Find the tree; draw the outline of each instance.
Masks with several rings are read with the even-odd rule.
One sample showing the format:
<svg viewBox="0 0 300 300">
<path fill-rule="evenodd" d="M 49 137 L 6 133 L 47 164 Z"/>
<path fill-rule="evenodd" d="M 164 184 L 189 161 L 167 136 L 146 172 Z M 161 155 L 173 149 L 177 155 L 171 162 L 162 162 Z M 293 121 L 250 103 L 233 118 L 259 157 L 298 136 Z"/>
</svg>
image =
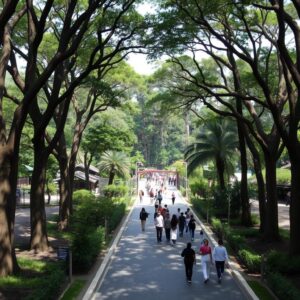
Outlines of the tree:
<svg viewBox="0 0 300 300">
<path fill-rule="evenodd" d="M 200 165 L 213 161 L 217 170 L 219 184 L 221 189 L 225 191 L 225 180 L 224 176 L 227 169 L 227 173 L 235 167 L 230 166 L 233 154 L 237 149 L 238 141 L 235 130 L 233 130 L 232 125 L 234 125 L 227 120 L 213 119 L 205 122 L 196 142 L 188 146 L 185 153 L 185 158 L 188 164 L 188 171 L 189 175 L 193 171 Z"/>
<path fill-rule="evenodd" d="M 274 240 L 279 239 L 276 185 L 276 161 L 282 150 L 276 118 L 281 115 L 287 100 L 283 78 L 284 72 L 270 35 L 266 35 L 263 28 L 270 28 L 270 32 L 274 32 L 268 13 L 247 7 L 239 3 L 228 1 L 215 1 L 213 11 L 211 2 L 204 1 L 200 4 L 190 3 L 186 5 L 185 1 L 176 1 L 171 4 L 163 1 L 165 5 L 162 16 L 166 19 L 165 23 L 161 21 L 158 26 L 160 30 L 164 35 L 156 49 L 166 52 L 171 56 L 173 61 L 181 67 L 182 74 L 177 76 L 187 83 L 186 87 L 176 90 L 185 95 L 188 103 L 201 101 L 215 112 L 223 116 L 235 117 L 239 125 L 239 136 L 244 139 L 249 132 L 261 148 L 264 154 L 267 171 L 266 181 L 267 197 L 267 213 L 265 233 L 266 238 Z M 211 75 L 197 58 L 199 52 L 203 52 L 210 56 L 215 65 L 216 73 Z M 192 52 L 193 69 L 190 63 L 186 65 L 184 60 L 174 56 L 175 52 L 179 53 L 186 50 Z M 254 83 L 250 88 L 249 81 L 241 81 L 242 67 L 248 65 Z M 249 198 L 242 202 L 243 215 L 249 219 L 250 213 Z M 169 33 L 165 34 L 165 25 L 169 26 L 173 24 Z M 264 116 L 271 116 L 272 123 L 266 123 Z M 172 38 L 172 49 L 167 45 Z M 236 105 L 232 105 L 232 99 L 236 99 Z M 282 118 L 281 124 L 285 123 Z"/>
<path fill-rule="evenodd" d="M 114 184 L 113 183 L 115 176 L 118 176 L 122 178 L 127 178 L 125 177 L 129 176 L 130 170 L 130 162 L 128 158 L 125 153 L 114 151 L 106 151 L 101 157 L 100 162 L 98 165 L 100 172 L 104 172 L 108 173 L 109 178 L 108 183 L 108 185 Z"/>
<path fill-rule="evenodd" d="M 99 162 L 101 155 L 105 152 L 110 150 L 128 153 L 130 153 L 134 144 L 136 144 L 136 137 L 133 133 L 133 128 L 128 116 L 126 108 L 122 108 L 126 110 L 121 112 L 121 109 L 110 109 L 106 112 L 104 112 L 93 121 L 87 129 L 83 138 L 82 149 L 84 153 L 85 167 L 87 171 L 93 160 L 95 163 Z M 88 183 L 88 178 L 85 179 Z"/>
<path fill-rule="evenodd" d="M 1 112 L 0 129 L 1 133 L 0 158 L 0 201 L 1 207 L 0 214 L 2 225 L 0 235 L 1 244 L 0 263 L 0 274 L 5 275 L 15 272 L 18 268 L 13 247 L 13 229 L 15 210 L 15 200 L 20 140 L 24 125 L 30 114 L 34 127 L 33 147 L 35 155 L 32 179 L 31 208 L 31 224 L 32 230 L 31 247 L 37 250 L 42 249 L 47 249 L 47 238 L 45 222 L 44 195 L 44 185 L 46 177 L 46 164 L 49 154 L 57 142 L 63 129 L 73 92 L 82 79 L 86 77 L 93 70 L 114 64 L 123 59 L 130 47 L 127 41 L 131 39 L 134 34 L 140 34 L 143 29 L 139 17 L 133 8 L 134 0 L 121 2 L 93 0 L 86 3 L 70 0 L 67 4 L 46 0 L 37 5 L 32 1 L 27 1 L 24 6 L 17 7 L 17 1 L 9 1 L 5 2 L 0 18 L 4 30 L 0 40 L 3 46 L 2 57 L 0 64 L 1 73 L 0 100 L 2 104 L 4 98 L 17 104 L 9 130 Z M 89 59 L 77 75 L 74 81 L 65 81 L 66 76 L 80 57 L 79 53 L 82 49 L 89 50 Z M 58 106 L 62 116 L 60 124 L 51 141 L 47 146 L 45 142 L 46 130 Z M 8 71 L 11 75 L 16 86 L 23 93 L 18 100 L 5 85 L 5 76 Z M 47 57 L 41 51 L 43 42 L 49 34 L 55 37 L 49 45 L 47 54 L 52 53 Z M 51 94 L 51 100 L 46 106 L 40 105 L 44 100 L 39 93 L 43 90 L 44 95 Z M 25 62 L 25 74 L 19 71 L 17 55 Z M 94 45 L 86 48 L 87 34 L 93 37 Z M 126 12 L 141 25 L 138 30 L 130 18 L 127 18 Z M 126 53 L 116 58 L 116 54 L 123 51 Z M 116 48 L 113 47 L 112 38 L 116 43 Z M 119 40 L 113 39 L 117 35 Z M 106 46 L 107 51 L 103 51 Z"/>
</svg>

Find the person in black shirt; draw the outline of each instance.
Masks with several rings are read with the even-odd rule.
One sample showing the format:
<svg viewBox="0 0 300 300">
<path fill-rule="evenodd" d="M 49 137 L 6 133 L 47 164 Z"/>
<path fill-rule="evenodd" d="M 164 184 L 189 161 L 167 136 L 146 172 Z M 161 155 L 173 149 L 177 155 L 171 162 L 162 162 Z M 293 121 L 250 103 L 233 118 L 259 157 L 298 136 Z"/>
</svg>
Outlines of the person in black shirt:
<svg viewBox="0 0 300 300">
<path fill-rule="evenodd" d="M 140 214 L 141 225 L 142 231 L 145 231 L 145 226 L 146 220 L 149 214 L 145 211 L 145 208 L 142 208 Z"/>
<path fill-rule="evenodd" d="M 187 247 L 182 251 L 181 256 L 184 257 L 184 261 L 185 267 L 186 276 L 188 283 L 191 283 L 192 279 L 193 269 L 193 265 L 197 263 L 196 262 L 195 252 L 192 248 L 191 246 L 192 246 L 190 242 L 188 242 L 187 245 Z"/>
</svg>

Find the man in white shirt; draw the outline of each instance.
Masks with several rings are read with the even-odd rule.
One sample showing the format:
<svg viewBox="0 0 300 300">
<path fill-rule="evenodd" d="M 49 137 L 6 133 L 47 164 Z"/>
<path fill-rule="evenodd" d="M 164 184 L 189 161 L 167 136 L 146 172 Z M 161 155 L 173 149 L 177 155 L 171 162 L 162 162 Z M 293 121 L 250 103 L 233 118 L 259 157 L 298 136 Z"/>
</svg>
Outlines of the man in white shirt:
<svg viewBox="0 0 300 300">
<path fill-rule="evenodd" d="M 228 256 L 226 248 L 223 246 L 223 242 L 222 239 L 219 239 L 218 244 L 219 245 L 215 247 L 212 255 L 215 262 L 216 269 L 218 277 L 218 282 L 221 283 L 222 274 L 224 273 L 224 269 L 225 261 L 228 266 Z"/>
<path fill-rule="evenodd" d="M 164 226 L 164 222 L 163 215 L 162 217 L 160 210 L 159 212 L 158 210 L 157 215 L 155 219 L 155 223 L 157 236 L 157 241 L 158 243 L 162 242 L 162 231 Z"/>
</svg>

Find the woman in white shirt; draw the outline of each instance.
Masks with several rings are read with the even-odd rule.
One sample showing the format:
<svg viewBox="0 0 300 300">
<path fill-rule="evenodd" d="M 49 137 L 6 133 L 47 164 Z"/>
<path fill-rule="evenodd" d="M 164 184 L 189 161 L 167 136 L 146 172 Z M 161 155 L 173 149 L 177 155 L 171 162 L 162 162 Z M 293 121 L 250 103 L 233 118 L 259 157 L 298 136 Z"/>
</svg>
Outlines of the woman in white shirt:
<svg viewBox="0 0 300 300">
<path fill-rule="evenodd" d="M 225 261 L 228 266 L 228 256 L 226 248 L 223 245 L 223 240 L 221 239 L 219 239 L 218 244 L 219 245 L 215 247 L 212 255 L 215 262 L 216 269 L 218 277 L 218 282 L 221 283 L 222 274 L 224 273 L 224 269 Z"/>
</svg>

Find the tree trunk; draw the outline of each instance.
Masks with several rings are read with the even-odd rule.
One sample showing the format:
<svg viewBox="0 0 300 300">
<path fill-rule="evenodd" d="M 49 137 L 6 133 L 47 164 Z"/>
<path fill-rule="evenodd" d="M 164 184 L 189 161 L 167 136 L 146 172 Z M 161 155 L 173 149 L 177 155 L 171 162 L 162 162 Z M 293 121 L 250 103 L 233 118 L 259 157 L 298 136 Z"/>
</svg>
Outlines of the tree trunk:
<svg viewBox="0 0 300 300">
<path fill-rule="evenodd" d="M 115 174 L 115 173 L 112 169 L 109 174 L 109 178 L 108 185 L 112 185 L 114 180 Z"/>
<path fill-rule="evenodd" d="M 247 173 L 248 169 L 247 164 L 247 160 L 246 145 L 243 130 L 240 126 L 244 126 L 238 122 L 237 123 L 238 131 L 239 143 L 239 147 L 241 156 L 240 160 L 241 166 L 241 194 L 240 192 L 241 198 L 241 206 L 242 210 L 241 215 L 241 224 L 245 226 L 251 226 L 252 224 L 250 206 L 248 192 L 248 184 Z"/>
<path fill-rule="evenodd" d="M 18 173 L 17 164 L 18 159 L 15 157 L 11 158 L 7 153 L 13 152 L 8 150 L 8 146 L 2 146 L 0 152 L 0 276 L 4 276 L 11 275 L 19 271 L 19 267 L 16 259 L 15 250 L 13 245 L 14 239 L 14 227 L 15 213 L 16 197 L 17 175 L 13 175 Z"/>
<path fill-rule="evenodd" d="M 257 182 L 258 192 L 259 214 L 260 218 L 260 227 L 259 229 L 261 233 L 265 233 L 266 229 L 266 204 L 265 189 L 265 185 L 261 167 L 259 155 L 257 157 L 253 157 L 253 160 L 256 178 Z"/>
<path fill-rule="evenodd" d="M 59 230 L 64 230 L 68 227 L 70 216 L 72 212 L 72 205 L 70 181 L 69 175 L 68 160 L 68 156 L 66 150 L 66 146 L 64 142 L 64 138 L 61 138 L 59 144 L 57 148 L 58 154 L 58 159 L 60 175 L 59 190 L 59 217 L 58 226 Z"/>
<path fill-rule="evenodd" d="M 45 150 L 44 140 L 43 137 L 34 143 L 34 168 L 32 174 L 31 183 L 30 206 L 30 210 L 31 214 L 30 218 L 31 222 L 31 235 L 30 248 L 36 251 L 47 251 L 49 246 L 47 234 L 46 222 L 45 201 L 44 197 L 46 177 L 46 169 L 48 156 Z"/>
<path fill-rule="evenodd" d="M 298 154 L 297 159 L 291 158 L 291 190 L 290 213 L 290 255 L 300 255 L 300 242 L 299 238 L 300 226 L 300 173 L 300 155 L 298 150 L 297 152 Z"/>
<path fill-rule="evenodd" d="M 88 153 L 85 153 L 84 156 L 84 164 L 85 180 L 85 186 L 87 190 L 90 190 L 89 172 L 90 165 L 89 164 L 87 157 Z"/>
<path fill-rule="evenodd" d="M 225 167 L 224 161 L 220 158 L 217 158 L 216 160 L 216 164 L 219 181 L 220 187 L 221 190 L 225 190 L 225 181 L 224 177 Z"/>
<path fill-rule="evenodd" d="M 264 179 L 262 173 L 261 162 L 259 153 L 256 148 L 247 131 L 246 132 L 245 130 L 244 135 L 246 139 L 247 145 L 252 155 L 253 163 L 257 182 L 258 194 L 259 209 L 260 223 L 260 232 L 263 233 L 265 232 L 266 218 L 266 205 L 265 188 L 265 184 Z"/>
<path fill-rule="evenodd" d="M 265 152 L 264 158 L 265 156 L 266 172 L 266 181 L 267 203 L 266 228 L 265 233 L 265 238 L 270 241 L 275 241 L 279 240 L 278 216 L 278 205 L 276 187 L 277 184 L 276 179 L 276 161 L 274 158 L 275 156 Z"/>
</svg>

